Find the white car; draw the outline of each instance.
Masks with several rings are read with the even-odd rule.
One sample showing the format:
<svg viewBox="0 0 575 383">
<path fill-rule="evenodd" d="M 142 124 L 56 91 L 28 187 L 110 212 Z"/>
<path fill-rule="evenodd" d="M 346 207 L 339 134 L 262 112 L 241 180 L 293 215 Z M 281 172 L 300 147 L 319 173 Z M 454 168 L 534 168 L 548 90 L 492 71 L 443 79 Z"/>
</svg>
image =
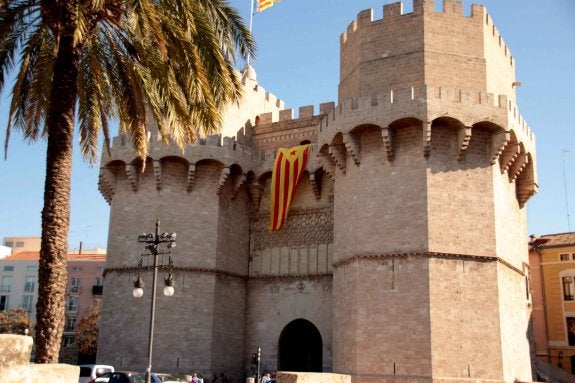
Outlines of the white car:
<svg viewBox="0 0 575 383">
<path fill-rule="evenodd" d="M 79 383 L 90 383 L 94 381 L 98 377 L 106 373 L 115 371 L 113 366 L 108 365 L 86 364 L 82 364 L 84 365 L 79 365 L 80 369 Z"/>
</svg>

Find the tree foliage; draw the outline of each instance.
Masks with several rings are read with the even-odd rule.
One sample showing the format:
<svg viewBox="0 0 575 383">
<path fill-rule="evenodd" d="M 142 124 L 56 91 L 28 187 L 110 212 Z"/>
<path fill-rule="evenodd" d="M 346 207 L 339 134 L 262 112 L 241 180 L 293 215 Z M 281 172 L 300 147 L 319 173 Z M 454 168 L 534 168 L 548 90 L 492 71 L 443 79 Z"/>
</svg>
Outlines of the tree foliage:
<svg viewBox="0 0 575 383">
<path fill-rule="evenodd" d="M 74 134 L 77 126 L 81 151 L 85 159 L 96 162 L 101 138 L 109 151 L 111 121 L 118 121 L 120 134 L 130 137 L 136 151 L 144 164 L 148 149 L 148 118 L 154 119 L 164 143 L 171 140 L 183 149 L 186 144 L 194 142 L 198 133 L 204 134 L 216 131 L 221 123 L 220 110 L 232 102 L 240 102 L 241 84 L 233 65 L 238 54 L 244 58 L 256 52 L 250 33 L 236 10 L 223 0 L 0 0 L 0 93 L 9 79 L 15 74 L 15 81 L 11 91 L 5 146 L 6 152 L 12 129 L 20 129 L 26 140 L 47 139 L 46 170 L 42 216 L 42 236 L 39 264 L 35 362 L 40 363 L 57 363 L 65 317 L 66 260 L 70 213 L 70 195 Z"/>
<path fill-rule="evenodd" d="M 19 334 L 23 335 L 26 334 L 26 330 L 30 330 L 32 323 L 27 310 L 21 307 L 14 308 L 4 311 L 0 311 L 0 333 Z"/>
<path fill-rule="evenodd" d="M 77 339 L 79 350 L 83 354 L 96 357 L 97 347 L 101 309 L 101 304 L 100 300 L 95 300 L 86 316 L 81 319 L 77 327 L 78 334 Z"/>
</svg>

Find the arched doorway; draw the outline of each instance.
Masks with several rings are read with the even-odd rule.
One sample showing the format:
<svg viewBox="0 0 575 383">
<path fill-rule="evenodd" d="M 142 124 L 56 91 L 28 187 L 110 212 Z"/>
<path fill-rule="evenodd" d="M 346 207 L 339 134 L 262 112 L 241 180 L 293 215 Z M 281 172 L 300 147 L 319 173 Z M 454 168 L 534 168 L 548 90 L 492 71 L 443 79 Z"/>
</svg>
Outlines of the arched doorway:
<svg viewBox="0 0 575 383">
<path fill-rule="evenodd" d="M 279 340 L 278 368 L 282 371 L 317 372 L 322 372 L 323 342 L 320 334 L 318 330 L 311 322 L 304 319 L 296 319 L 286 325 L 282 331 Z"/>
</svg>

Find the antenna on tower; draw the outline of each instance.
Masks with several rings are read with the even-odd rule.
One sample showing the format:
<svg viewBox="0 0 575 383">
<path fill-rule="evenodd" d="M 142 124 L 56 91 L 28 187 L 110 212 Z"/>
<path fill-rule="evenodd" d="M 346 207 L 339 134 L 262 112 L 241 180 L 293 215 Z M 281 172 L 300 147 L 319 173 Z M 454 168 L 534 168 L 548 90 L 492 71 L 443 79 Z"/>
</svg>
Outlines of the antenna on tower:
<svg viewBox="0 0 575 383">
<path fill-rule="evenodd" d="M 570 151 L 566 150 L 562 150 L 562 164 L 563 176 L 564 186 L 565 198 L 566 212 L 568 228 L 568 232 L 572 231 L 571 230 L 570 225 L 570 218 L 568 200 L 567 181 L 566 177 L 565 160 L 565 155 L 566 153 L 570 153 Z"/>
</svg>

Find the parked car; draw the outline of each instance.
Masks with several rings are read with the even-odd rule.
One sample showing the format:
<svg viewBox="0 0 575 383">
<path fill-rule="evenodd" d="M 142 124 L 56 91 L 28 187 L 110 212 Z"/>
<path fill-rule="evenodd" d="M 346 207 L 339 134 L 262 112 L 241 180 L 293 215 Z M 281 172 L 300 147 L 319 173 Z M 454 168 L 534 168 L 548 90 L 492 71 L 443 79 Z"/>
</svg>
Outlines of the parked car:
<svg viewBox="0 0 575 383">
<path fill-rule="evenodd" d="M 137 372 L 119 371 L 115 371 L 109 376 L 107 381 L 103 381 L 102 383 L 145 383 L 145 374 Z M 93 383 L 99 383 L 97 380 Z"/>
<path fill-rule="evenodd" d="M 93 383 L 146 383 L 146 378 L 145 373 L 128 371 L 116 371 L 109 374 L 105 374 L 93 381 Z M 187 382 L 185 375 L 161 373 L 152 373 L 151 378 L 151 383 L 172 383 Z"/>
<path fill-rule="evenodd" d="M 110 372 L 114 372 L 114 367 L 109 365 L 88 364 L 79 365 L 80 368 L 79 383 L 90 383 L 94 381 L 98 377 L 106 373 Z"/>
<path fill-rule="evenodd" d="M 113 372 L 108 372 L 98 376 L 95 380 L 94 378 L 93 383 L 108 383 L 109 381 L 109 380 L 113 374 Z"/>
<path fill-rule="evenodd" d="M 152 376 L 152 382 L 155 383 L 162 383 L 183 382 L 188 382 L 187 378 L 186 380 L 186 375 L 177 374 L 161 373 L 153 373 Z"/>
</svg>

